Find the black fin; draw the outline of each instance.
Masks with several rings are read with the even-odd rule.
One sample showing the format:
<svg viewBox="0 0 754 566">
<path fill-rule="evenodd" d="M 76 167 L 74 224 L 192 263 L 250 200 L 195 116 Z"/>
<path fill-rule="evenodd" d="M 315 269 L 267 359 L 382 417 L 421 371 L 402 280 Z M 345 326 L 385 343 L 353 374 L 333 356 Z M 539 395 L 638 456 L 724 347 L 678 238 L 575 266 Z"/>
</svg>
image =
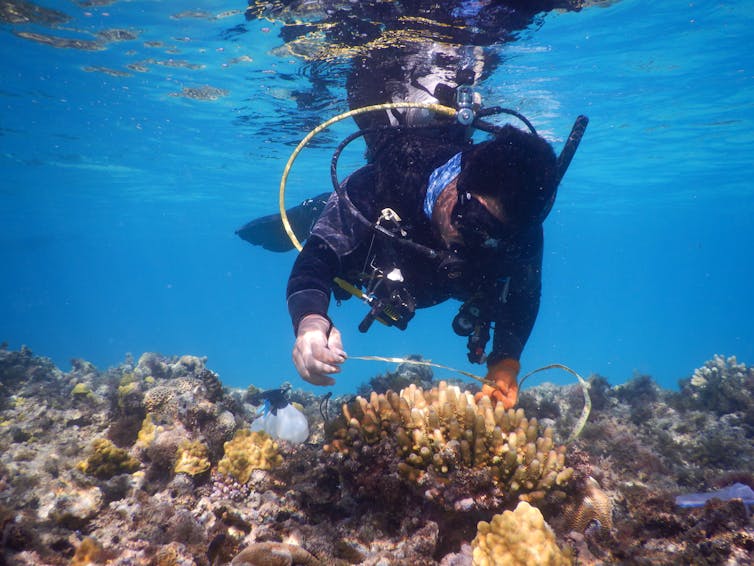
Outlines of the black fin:
<svg viewBox="0 0 754 566">
<path fill-rule="evenodd" d="M 285 252 L 293 249 L 293 245 L 283 227 L 280 214 L 271 214 L 250 221 L 235 232 L 239 237 L 254 245 L 259 245 L 268 250 L 276 252 Z M 286 210 L 289 221 L 294 232 L 300 241 L 304 241 L 309 235 L 314 224 L 324 208 L 331 193 L 323 193 L 307 200 L 296 206 Z"/>
</svg>

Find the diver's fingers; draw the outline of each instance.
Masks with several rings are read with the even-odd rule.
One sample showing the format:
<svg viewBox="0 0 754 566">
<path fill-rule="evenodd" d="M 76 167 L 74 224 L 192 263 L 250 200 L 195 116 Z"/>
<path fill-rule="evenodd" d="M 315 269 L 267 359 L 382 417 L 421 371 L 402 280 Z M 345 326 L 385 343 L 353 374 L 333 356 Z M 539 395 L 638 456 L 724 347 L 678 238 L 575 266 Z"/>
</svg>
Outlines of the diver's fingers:
<svg viewBox="0 0 754 566">
<path fill-rule="evenodd" d="M 312 368 L 304 378 L 308 382 L 314 385 L 321 386 L 330 386 L 335 384 L 335 380 L 326 373 L 334 373 L 329 369 L 333 366 L 319 365 L 318 364 L 319 372 L 317 368 Z M 339 371 L 337 368 L 335 371 Z"/>
<path fill-rule="evenodd" d="M 342 336 L 338 329 L 333 326 L 328 337 L 328 348 L 332 354 L 336 356 L 339 360 L 335 363 L 342 363 L 348 357 L 343 348 Z"/>
<path fill-rule="evenodd" d="M 326 374 L 335 373 L 340 371 L 339 367 L 316 360 L 312 357 L 305 359 L 302 358 L 298 363 L 294 354 L 294 361 L 302 378 L 308 382 L 320 386 L 326 386 L 335 384 L 335 380 Z"/>
<path fill-rule="evenodd" d="M 317 373 L 336 373 L 340 371 L 339 365 L 345 361 L 345 354 L 342 349 L 336 350 L 331 349 L 327 344 L 313 343 L 311 346 L 311 364 L 308 364 L 308 367 L 316 367 Z"/>
<path fill-rule="evenodd" d="M 334 380 L 326 375 L 339 372 L 340 368 L 335 364 L 340 364 L 345 359 L 342 355 L 330 351 L 327 345 L 327 337 L 323 332 L 311 331 L 304 333 L 297 338 L 293 351 L 293 358 L 294 364 L 300 376 L 307 381 L 313 384 L 322 386 L 335 384 Z"/>
</svg>

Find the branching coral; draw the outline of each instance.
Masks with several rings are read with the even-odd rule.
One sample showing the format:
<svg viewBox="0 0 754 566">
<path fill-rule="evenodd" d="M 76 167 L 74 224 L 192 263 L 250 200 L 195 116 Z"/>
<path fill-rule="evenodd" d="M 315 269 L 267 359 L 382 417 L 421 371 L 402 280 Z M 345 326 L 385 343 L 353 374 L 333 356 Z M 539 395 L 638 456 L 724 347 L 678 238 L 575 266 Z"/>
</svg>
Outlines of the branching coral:
<svg viewBox="0 0 754 566">
<path fill-rule="evenodd" d="M 688 380 L 682 380 L 680 384 L 683 393 L 681 405 L 687 405 L 693 408 L 709 410 L 721 415 L 737 412 L 742 414 L 747 424 L 754 424 L 754 368 L 738 362 L 734 356 L 725 358 L 717 354 L 713 360 L 706 362 L 704 366 L 695 370 L 693 376 Z"/>
<path fill-rule="evenodd" d="M 277 443 L 268 435 L 263 432 L 253 432 L 243 429 L 236 432 L 233 439 L 224 443 L 225 454 L 218 464 L 218 470 L 222 473 L 231 476 L 242 483 L 248 482 L 254 469 L 268 470 L 278 466 L 282 463 L 282 457 L 279 452 Z"/>
<path fill-rule="evenodd" d="M 471 393 L 441 382 L 439 387 L 425 392 L 413 385 L 397 393 L 389 391 L 384 395 L 372 393 L 369 401 L 361 397 L 343 408 L 343 417 L 330 430 L 331 443 L 324 447 L 327 452 L 342 454 L 352 460 L 359 460 L 371 446 L 388 443 L 394 444 L 398 459 L 397 468 L 401 476 L 410 483 L 429 489 L 428 494 L 432 493 L 432 485 L 441 485 L 447 490 L 448 485 L 468 478 L 469 471 L 486 475 L 498 505 L 501 499 L 515 498 L 532 501 L 543 498 L 547 491 L 567 483 L 573 470 L 565 467 L 565 446 L 555 446 L 550 428 L 540 432 L 536 419 L 527 419 L 522 409 L 505 411 L 500 404 L 493 408 L 489 398 L 483 398 L 477 405 Z M 471 484 L 483 484 L 477 476 Z"/>
<path fill-rule="evenodd" d="M 526 502 L 520 502 L 514 511 L 506 511 L 493 517 L 490 523 L 483 521 L 479 522 L 477 536 L 472 542 L 472 557 L 474 566 L 492 566 L 496 565 L 517 566 L 527 566 L 533 564 L 544 566 L 566 566 L 572 564 L 571 557 L 557 546 L 554 534 L 545 521 L 540 511 Z"/>
</svg>

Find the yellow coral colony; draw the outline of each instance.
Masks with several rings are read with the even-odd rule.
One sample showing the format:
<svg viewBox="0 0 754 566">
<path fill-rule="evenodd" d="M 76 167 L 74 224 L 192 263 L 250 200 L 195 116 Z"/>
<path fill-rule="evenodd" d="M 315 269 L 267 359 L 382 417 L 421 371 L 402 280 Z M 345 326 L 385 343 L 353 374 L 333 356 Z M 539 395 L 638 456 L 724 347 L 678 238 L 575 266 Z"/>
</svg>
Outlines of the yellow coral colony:
<svg viewBox="0 0 754 566">
<path fill-rule="evenodd" d="M 571 557 L 557 546 L 554 534 L 545 521 L 540 511 L 526 502 L 520 502 L 514 511 L 506 511 L 493 517 L 490 523 L 483 521 L 479 522 L 477 535 L 472 542 L 472 560 L 474 566 L 493 566 L 497 565 L 516 566 L 567 566 L 572 564 Z"/>
<path fill-rule="evenodd" d="M 510 495 L 529 501 L 541 499 L 549 489 L 567 483 L 574 470 L 565 467 L 565 446 L 554 446 L 551 428 L 540 433 L 536 418 L 527 419 L 522 409 L 506 411 L 500 404 L 493 408 L 490 399 L 484 396 L 477 405 L 471 392 L 440 382 L 439 386 L 426 392 L 412 385 L 398 393 L 388 391 L 385 395 L 372 393 L 369 401 L 361 397 L 343 408 L 343 421 L 331 431 L 332 440 L 325 450 L 356 458 L 361 446 L 375 444 L 389 436 L 394 437 L 398 444 L 399 470 L 407 480 L 417 482 L 428 469 L 442 477 L 461 467 L 488 468 L 496 485 Z"/>
<path fill-rule="evenodd" d="M 199 441 L 184 441 L 179 448 L 177 460 L 174 469 L 175 473 L 184 473 L 193 476 L 199 475 L 209 470 L 211 464 L 209 460 L 207 447 Z"/>
<path fill-rule="evenodd" d="M 112 478 L 116 475 L 135 472 L 140 466 L 140 462 L 129 455 L 127 451 L 116 446 L 109 440 L 105 438 L 99 438 L 94 440 L 92 447 L 93 449 L 88 458 L 77 465 L 79 470 L 89 475 L 105 480 Z"/>
<path fill-rule="evenodd" d="M 268 470 L 281 464 L 283 459 L 279 453 L 277 443 L 267 434 L 263 432 L 252 432 L 245 429 L 238 430 L 233 439 L 224 443 L 224 455 L 218 464 L 218 470 L 222 473 L 231 476 L 241 483 L 247 483 L 253 470 L 258 469 Z"/>
</svg>

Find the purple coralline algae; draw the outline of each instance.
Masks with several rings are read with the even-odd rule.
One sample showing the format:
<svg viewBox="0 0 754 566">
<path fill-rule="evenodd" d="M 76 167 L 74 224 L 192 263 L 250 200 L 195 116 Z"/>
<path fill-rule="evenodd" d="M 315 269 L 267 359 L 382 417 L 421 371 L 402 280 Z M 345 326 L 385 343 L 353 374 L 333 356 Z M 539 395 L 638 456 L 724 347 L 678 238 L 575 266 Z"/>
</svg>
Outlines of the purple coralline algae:
<svg viewBox="0 0 754 566">
<path fill-rule="evenodd" d="M 752 369 L 731 358 L 714 357 L 681 384 L 681 391 L 664 391 L 645 375 L 613 387 L 600 375 L 589 378 L 593 411 L 580 437 L 566 445 L 584 403 L 580 386 L 543 385 L 523 390 L 516 413 L 496 414 L 494 407 L 463 406 L 469 426 L 457 427 L 462 393 L 453 388 L 453 400 L 440 402 L 451 388 L 424 374 L 407 389 L 413 404 L 406 413 L 398 391 L 362 392 L 364 400 L 332 400 L 329 422 L 324 397 L 293 389 L 289 396 L 306 413 L 311 433 L 306 443 L 295 444 L 247 432 L 258 411 L 253 384 L 247 390 L 226 388 L 201 357 L 146 354 L 104 371 L 78 359 L 66 373 L 24 347 L 18 352 L 0 346 L 0 565 L 209 565 L 230 564 L 468 566 L 475 563 L 480 537 L 520 504 L 545 521 L 540 529 L 562 552 L 563 560 L 579 564 L 754 564 L 754 531 L 748 511 L 754 479 Z M 439 409 L 421 421 L 421 402 L 434 407 L 436 394 Z M 529 536 L 518 536 L 515 544 L 530 544 Z"/>
</svg>

